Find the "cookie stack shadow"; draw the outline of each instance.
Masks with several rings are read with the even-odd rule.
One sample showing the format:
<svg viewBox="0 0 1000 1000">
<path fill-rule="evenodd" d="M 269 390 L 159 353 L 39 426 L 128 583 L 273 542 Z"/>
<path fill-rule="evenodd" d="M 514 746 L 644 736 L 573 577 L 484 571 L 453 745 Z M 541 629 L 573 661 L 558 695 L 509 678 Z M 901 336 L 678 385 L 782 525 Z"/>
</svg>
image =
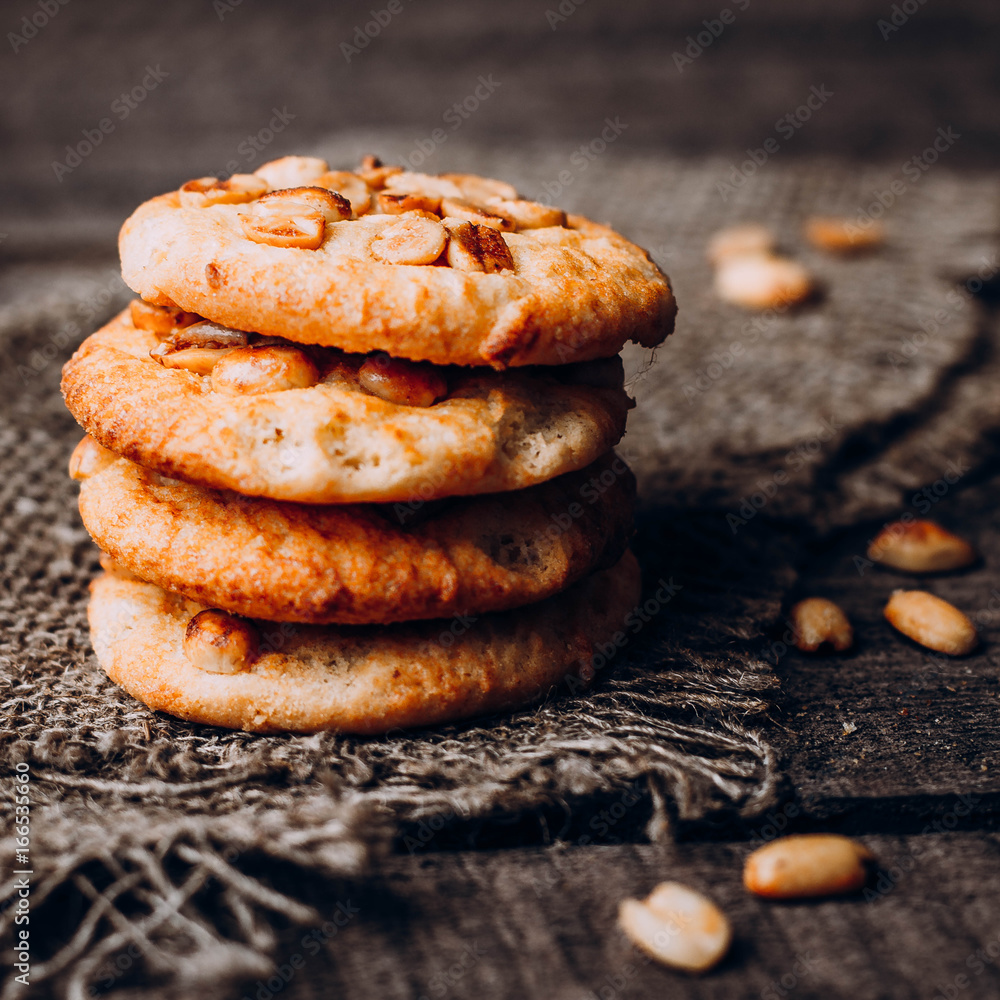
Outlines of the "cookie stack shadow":
<svg viewBox="0 0 1000 1000">
<path fill-rule="evenodd" d="M 628 338 L 653 347 L 671 330 L 675 310 L 668 282 L 644 252 L 605 226 L 523 199 L 505 183 L 468 174 L 422 175 L 367 159 L 357 171 L 333 171 L 314 157 L 287 157 L 226 181 L 203 177 L 141 206 L 121 230 L 122 275 L 141 298 L 82 344 L 63 370 L 63 393 L 70 410 L 87 433 L 70 459 L 84 525 L 102 551 L 103 574 L 92 583 L 89 615 L 93 647 L 106 674 L 147 706 L 193 721 L 259 732 L 333 730 L 366 735 L 460 719 L 533 702 L 565 684 L 574 691 L 592 681 L 597 650 L 613 642 L 640 596 L 639 566 L 629 549 L 635 481 L 615 451 L 631 406 L 618 353 Z"/>
</svg>

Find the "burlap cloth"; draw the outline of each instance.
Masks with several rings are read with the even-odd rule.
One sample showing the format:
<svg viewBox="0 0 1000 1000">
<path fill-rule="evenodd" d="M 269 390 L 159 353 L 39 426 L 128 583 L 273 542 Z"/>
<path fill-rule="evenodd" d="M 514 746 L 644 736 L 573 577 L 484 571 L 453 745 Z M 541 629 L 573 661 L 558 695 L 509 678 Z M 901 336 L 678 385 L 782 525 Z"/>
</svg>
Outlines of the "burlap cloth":
<svg viewBox="0 0 1000 1000">
<path fill-rule="evenodd" d="M 819 531 L 891 514 L 906 504 L 908 490 L 958 469 L 963 476 L 994 456 L 998 351 L 973 292 L 996 271 L 997 190 L 992 180 L 933 170 L 909 186 L 888 212 L 889 245 L 873 256 L 841 261 L 806 248 L 798 232 L 803 216 L 818 211 L 858 215 L 899 170 L 769 163 L 737 191 L 727 190 L 728 161 L 687 163 L 604 154 L 555 199 L 551 188 L 572 151 L 546 148 L 511 153 L 454 146 L 434 169 L 470 168 L 510 178 L 525 192 L 611 222 L 648 248 L 674 279 L 681 310 L 676 333 L 654 358 L 628 351 L 637 403 L 623 450 L 638 473 L 643 508 L 636 545 L 651 596 L 665 579 L 680 588 L 667 603 L 650 598 L 645 627 L 603 668 L 591 694 L 561 692 L 529 710 L 470 723 L 365 740 L 327 735 L 259 737 L 193 725 L 150 712 L 106 680 L 89 649 L 84 608 L 97 554 L 79 523 L 65 465 L 79 434 L 57 392 L 59 368 L 78 341 L 129 298 L 111 259 L 114 219 L 96 217 L 76 258 L 9 258 L 1 279 L 0 340 L 4 356 L 0 453 L 4 569 L 0 754 L 5 778 L 19 761 L 30 764 L 33 990 L 51 986 L 71 998 L 140 985 L 147 995 L 201 995 L 267 972 L 276 922 L 317 919 L 295 892 L 302 879 L 350 877 L 361 881 L 377 855 L 452 824 L 561 808 L 568 814 L 598 796 L 633 788 L 648 801 L 648 836 L 665 836 L 672 823 L 721 815 L 752 816 L 772 805 L 781 789 L 781 769 L 767 741 L 767 710 L 777 682 L 764 655 L 804 541 Z M 715 227 L 747 218 L 768 221 L 789 251 L 812 266 L 825 284 L 821 301 L 798 311 L 754 317 L 715 301 L 703 245 Z M 389 156 L 407 151 L 387 136 L 344 137 L 318 152 L 343 163 L 374 147 Z M 11 931 L 13 883 L 4 886 L 3 928 Z M 128 976 L 106 975 L 122 954 L 130 956 Z M 4 822 L 9 833 L 14 803 L 5 788 Z M 3 871 L 16 867 L 8 838 Z M 12 978 L 3 997 L 25 995 Z"/>
</svg>

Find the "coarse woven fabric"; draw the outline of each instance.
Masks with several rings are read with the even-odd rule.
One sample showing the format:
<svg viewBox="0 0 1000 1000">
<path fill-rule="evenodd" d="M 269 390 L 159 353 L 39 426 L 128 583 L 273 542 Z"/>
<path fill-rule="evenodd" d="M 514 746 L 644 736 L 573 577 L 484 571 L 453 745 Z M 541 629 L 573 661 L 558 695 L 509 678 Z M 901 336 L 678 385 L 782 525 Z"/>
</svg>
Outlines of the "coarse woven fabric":
<svg viewBox="0 0 1000 1000">
<path fill-rule="evenodd" d="M 1 770 L 25 760 L 31 772 L 33 907 L 51 950 L 32 975 L 71 997 L 84 997 L 91 983 L 112 995 L 138 978 L 149 995 L 216 988 L 265 974 L 274 937 L 271 922 L 318 919 L 295 895 L 297 878 L 360 879 L 407 822 L 434 830 L 449 819 L 506 818 L 556 805 L 571 813 L 596 797 L 638 787 L 651 810 L 650 836 L 665 836 L 673 820 L 761 812 L 775 802 L 782 776 L 764 729 L 775 678 L 766 662 L 767 634 L 794 579 L 799 539 L 835 524 L 888 515 L 903 505 L 912 481 L 933 482 L 948 459 L 970 469 L 993 455 L 990 435 L 999 420 L 973 384 L 996 363 L 996 344 L 978 327 L 975 299 L 949 300 L 949 291 L 991 259 L 996 191 L 992 182 L 936 171 L 889 215 L 890 247 L 874 257 L 840 261 L 806 250 L 797 234 L 800 219 L 812 211 L 856 212 L 894 171 L 857 172 L 826 163 L 785 169 L 775 163 L 724 199 L 727 162 L 628 161 L 610 153 L 596 162 L 566 204 L 608 220 L 653 251 L 675 282 L 681 309 L 677 331 L 652 366 L 633 354 L 637 406 L 623 450 L 639 478 L 646 508 L 637 549 L 645 569 L 650 622 L 599 670 L 593 693 L 562 696 L 512 715 L 367 741 L 330 736 L 264 738 L 194 726 L 147 711 L 106 680 L 90 654 L 85 622 L 86 584 L 97 569 L 96 553 L 78 521 L 65 463 L 80 434 L 57 398 L 58 369 L 76 343 L 129 298 L 110 258 L 13 259 L 0 277 L 0 341 L 7 363 L 0 374 L 5 425 L 0 435 L 3 668 Z M 745 315 L 712 300 L 703 246 L 714 228 L 747 218 L 772 222 L 789 252 L 808 260 L 827 284 L 827 299 L 798 313 L 769 317 L 756 337 Z M 455 146 L 446 169 L 477 169 L 514 180 L 530 197 L 560 171 L 566 151 L 548 148 L 516 157 Z M 371 149 L 391 158 L 396 136 L 347 136 L 316 152 L 339 164 Z M 906 339 L 934 329 L 896 365 L 886 356 Z M 803 532 L 782 534 L 768 518 L 793 515 Z M 758 490 L 765 500 L 734 522 L 744 499 Z"/>
</svg>

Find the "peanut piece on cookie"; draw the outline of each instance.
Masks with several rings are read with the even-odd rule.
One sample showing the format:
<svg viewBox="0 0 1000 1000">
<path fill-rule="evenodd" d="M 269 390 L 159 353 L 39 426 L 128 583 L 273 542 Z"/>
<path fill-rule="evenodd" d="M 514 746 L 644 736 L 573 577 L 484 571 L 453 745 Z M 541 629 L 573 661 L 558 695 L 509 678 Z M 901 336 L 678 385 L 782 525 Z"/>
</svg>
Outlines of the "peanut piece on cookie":
<svg viewBox="0 0 1000 1000">
<path fill-rule="evenodd" d="M 445 224 L 449 237 L 446 259 L 449 265 L 458 270 L 492 273 L 504 270 L 513 270 L 514 264 L 509 248 L 500 233 L 491 228 L 456 219 L 446 219 Z"/>
<path fill-rule="evenodd" d="M 250 215 L 241 215 L 240 219 L 245 235 L 254 242 L 281 248 L 317 249 L 322 243 L 325 232 L 326 215 L 324 211 L 296 198 L 290 199 L 278 198 L 273 201 L 253 205 Z"/>
<path fill-rule="evenodd" d="M 183 207 L 206 207 L 217 204 L 229 204 L 250 202 L 267 192 L 267 184 L 257 176 L 242 174 L 235 174 L 225 181 L 220 181 L 214 177 L 205 177 L 190 181 L 181 186 L 178 194 Z"/>
<path fill-rule="evenodd" d="M 513 231 L 515 227 L 513 220 L 493 211 L 460 199 L 443 198 L 441 202 L 441 212 L 443 216 L 460 219 L 479 225 L 502 231 Z"/>
<path fill-rule="evenodd" d="M 75 480 L 84 480 L 94 475 L 107 465 L 116 460 L 118 456 L 98 443 L 95 439 L 88 434 L 76 445 L 69 462 L 69 476 Z"/>
<path fill-rule="evenodd" d="M 414 194 L 396 194 L 382 191 L 378 193 L 377 200 L 379 211 L 383 214 L 397 215 L 412 211 L 434 214 L 439 214 L 442 200 L 438 197 Z"/>
<path fill-rule="evenodd" d="M 445 173 L 440 176 L 453 183 L 459 190 L 464 198 L 474 201 L 484 201 L 491 198 L 498 198 L 508 200 L 517 200 L 519 196 L 516 188 L 505 182 L 492 178 L 483 177 L 479 175 L 463 173 Z"/>
<path fill-rule="evenodd" d="M 264 164 L 255 171 L 255 176 L 263 179 L 272 190 L 312 184 L 320 177 L 329 170 L 327 162 L 319 158 L 300 156 L 286 156 Z"/>
<path fill-rule="evenodd" d="M 392 264 L 413 265 L 429 264 L 438 258 L 445 249 L 447 234 L 441 223 L 434 220 L 416 217 L 400 219 L 387 227 L 375 237 L 371 244 L 371 250 L 376 259 Z"/>
<path fill-rule="evenodd" d="M 308 209 L 321 212 L 327 222 L 332 223 L 352 219 L 352 208 L 348 199 L 339 193 L 320 186 L 305 186 L 276 190 L 262 196 L 255 207 L 257 211 L 284 211 L 293 212 L 297 204 Z"/>
<path fill-rule="evenodd" d="M 246 346 L 248 342 L 248 333 L 223 326 L 207 320 L 202 320 L 194 324 L 173 331 L 169 337 L 169 345 L 177 351 L 189 348 L 221 348 Z"/>
<path fill-rule="evenodd" d="M 328 171 L 314 182 L 322 187 L 335 191 L 348 201 L 352 209 L 355 218 L 365 214 L 371 209 L 372 201 L 372 192 L 365 180 L 356 174 L 348 171 Z"/>
<path fill-rule="evenodd" d="M 178 327 L 184 327 L 200 322 L 201 318 L 198 314 L 187 312 L 175 306 L 156 306 L 137 298 L 130 303 L 130 317 L 134 327 L 161 335 L 168 335 Z"/>
<path fill-rule="evenodd" d="M 443 375 L 428 364 L 411 362 L 386 355 L 377 355 L 366 360 L 358 372 L 359 384 L 368 392 L 392 403 L 411 406 L 428 407 L 447 394 L 447 384 Z"/>
<path fill-rule="evenodd" d="M 406 171 L 388 177 L 385 184 L 385 190 L 395 193 L 409 193 L 461 199 L 464 195 L 457 185 L 445 177 Z"/>
<path fill-rule="evenodd" d="M 361 164 L 356 172 L 373 190 L 381 190 L 391 176 L 403 172 L 403 168 L 395 165 L 385 165 L 377 156 L 367 155 L 362 160 Z"/>
<path fill-rule="evenodd" d="M 552 227 L 565 227 L 567 220 L 565 212 L 560 209 L 529 200 L 490 198 L 484 201 L 484 205 L 491 211 L 513 222 L 517 229 L 523 230 Z"/>
<path fill-rule="evenodd" d="M 191 618 L 186 628 L 183 644 L 185 654 L 193 665 L 206 672 L 224 674 L 235 674 L 249 667 L 257 657 L 259 646 L 259 635 L 254 625 L 244 619 L 219 610 L 205 609 Z"/>
<path fill-rule="evenodd" d="M 183 369 L 197 375 L 204 376 L 211 374 L 216 365 L 231 349 L 227 348 L 210 348 L 194 347 L 175 349 L 167 342 L 163 342 L 149 352 L 152 359 L 169 369 Z"/>
<path fill-rule="evenodd" d="M 215 367 L 212 373 L 212 387 L 215 391 L 236 394 L 253 394 L 311 387 L 319 382 L 319 373 L 314 363 L 303 351 L 290 345 L 272 345 L 238 348 L 227 352 L 223 361 Z"/>
</svg>

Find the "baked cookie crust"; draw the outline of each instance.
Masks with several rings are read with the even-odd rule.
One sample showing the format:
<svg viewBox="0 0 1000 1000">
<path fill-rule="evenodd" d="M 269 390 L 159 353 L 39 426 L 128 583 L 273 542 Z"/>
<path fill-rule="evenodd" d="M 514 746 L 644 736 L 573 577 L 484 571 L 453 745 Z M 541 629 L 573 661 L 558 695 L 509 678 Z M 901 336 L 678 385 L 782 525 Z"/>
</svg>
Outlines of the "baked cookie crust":
<svg viewBox="0 0 1000 1000">
<path fill-rule="evenodd" d="M 640 573 L 634 557 L 628 552 L 615 567 L 590 576 L 561 594 L 527 608 L 477 617 L 378 627 L 282 626 L 258 623 L 266 644 L 249 668 L 233 674 L 209 673 L 193 665 L 182 651 L 187 624 L 203 606 L 131 577 L 107 572 L 92 582 L 89 614 L 92 642 L 99 661 L 110 678 L 147 706 L 195 722 L 264 733 L 332 730 L 369 735 L 396 729 L 454 721 L 530 703 L 572 677 L 580 685 L 592 679 L 594 648 L 620 631 L 640 595 Z"/>
<path fill-rule="evenodd" d="M 623 459 L 612 454 L 582 470 L 516 493 L 410 505 L 305 505 L 251 498 L 168 479 L 103 449 L 103 462 L 71 462 L 78 469 L 87 464 L 78 502 L 83 523 L 99 547 L 121 566 L 142 579 L 206 605 L 250 618 L 302 623 L 384 623 L 498 611 L 542 600 L 568 587 L 588 573 L 619 561 L 631 532 L 635 481 Z M 75 455 L 97 446 L 85 438 Z"/>
<path fill-rule="evenodd" d="M 481 190 L 502 190 L 510 185 L 469 174 L 434 177 L 406 172 L 362 176 L 344 171 L 312 177 L 325 163 L 290 157 L 306 164 L 300 171 L 260 169 L 275 184 L 339 187 L 364 214 L 343 218 L 337 212 L 315 222 L 323 236 L 315 248 L 264 243 L 251 227 L 258 198 L 190 204 L 198 192 L 170 192 L 142 204 L 123 226 L 119 242 L 124 279 L 144 300 L 161 305 L 176 305 L 229 327 L 362 353 L 381 349 L 396 357 L 446 364 L 508 366 L 555 365 L 614 356 L 629 339 L 653 348 L 672 330 L 677 307 L 668 280 L 645 252 L 609 227 L 528 202 L 475 197 Z M 432 259 L 414 264 L 389 262 L 382 241 L 405 217 L 426 230 L 421 237 Z M 510 231 L 492 231 L 487 270 L 461 270 L 482 265 L 459 248 L 465 219 L 482 219 L 486 228 L 507 226 Z M 386 197 L 422 207 L 403 214 L 379 214 Z M 426 240 L 433 227 L 444 230 L 441 245 Z M 565 224 L 544 225 L 547 212 Z M 361 199 L 351 192 L 359 183 L 367 194 Z M 221 191 L 217 198 L 239 197 L 238 193 Z M 273 213 L 273 186 L 267 208 Z"/>
<path fill-rule="evenodd" d="M 105 447 L 166 476 L 255 496 L 309 503 L 392 502 L 517 490 L 581 468 L 608 452 L 621 438 L 632 401 L 622 387 L 569 384 L 565 371 L 538 369 L 500 373 L 485 369 L 452 369 L 447 397 L 428 407 L 399 405 L 370 394 L 338 375 L 311 387 L 238 395 L 213 391 L 211 377 L 178 368 L 165 368 L 149 356 L 161 342 L 155 333 L 134 328 L 128 309 L 83 343 L 63 369 L 62 388 L 67 407 L 84 429 Z"/>
</svg>

